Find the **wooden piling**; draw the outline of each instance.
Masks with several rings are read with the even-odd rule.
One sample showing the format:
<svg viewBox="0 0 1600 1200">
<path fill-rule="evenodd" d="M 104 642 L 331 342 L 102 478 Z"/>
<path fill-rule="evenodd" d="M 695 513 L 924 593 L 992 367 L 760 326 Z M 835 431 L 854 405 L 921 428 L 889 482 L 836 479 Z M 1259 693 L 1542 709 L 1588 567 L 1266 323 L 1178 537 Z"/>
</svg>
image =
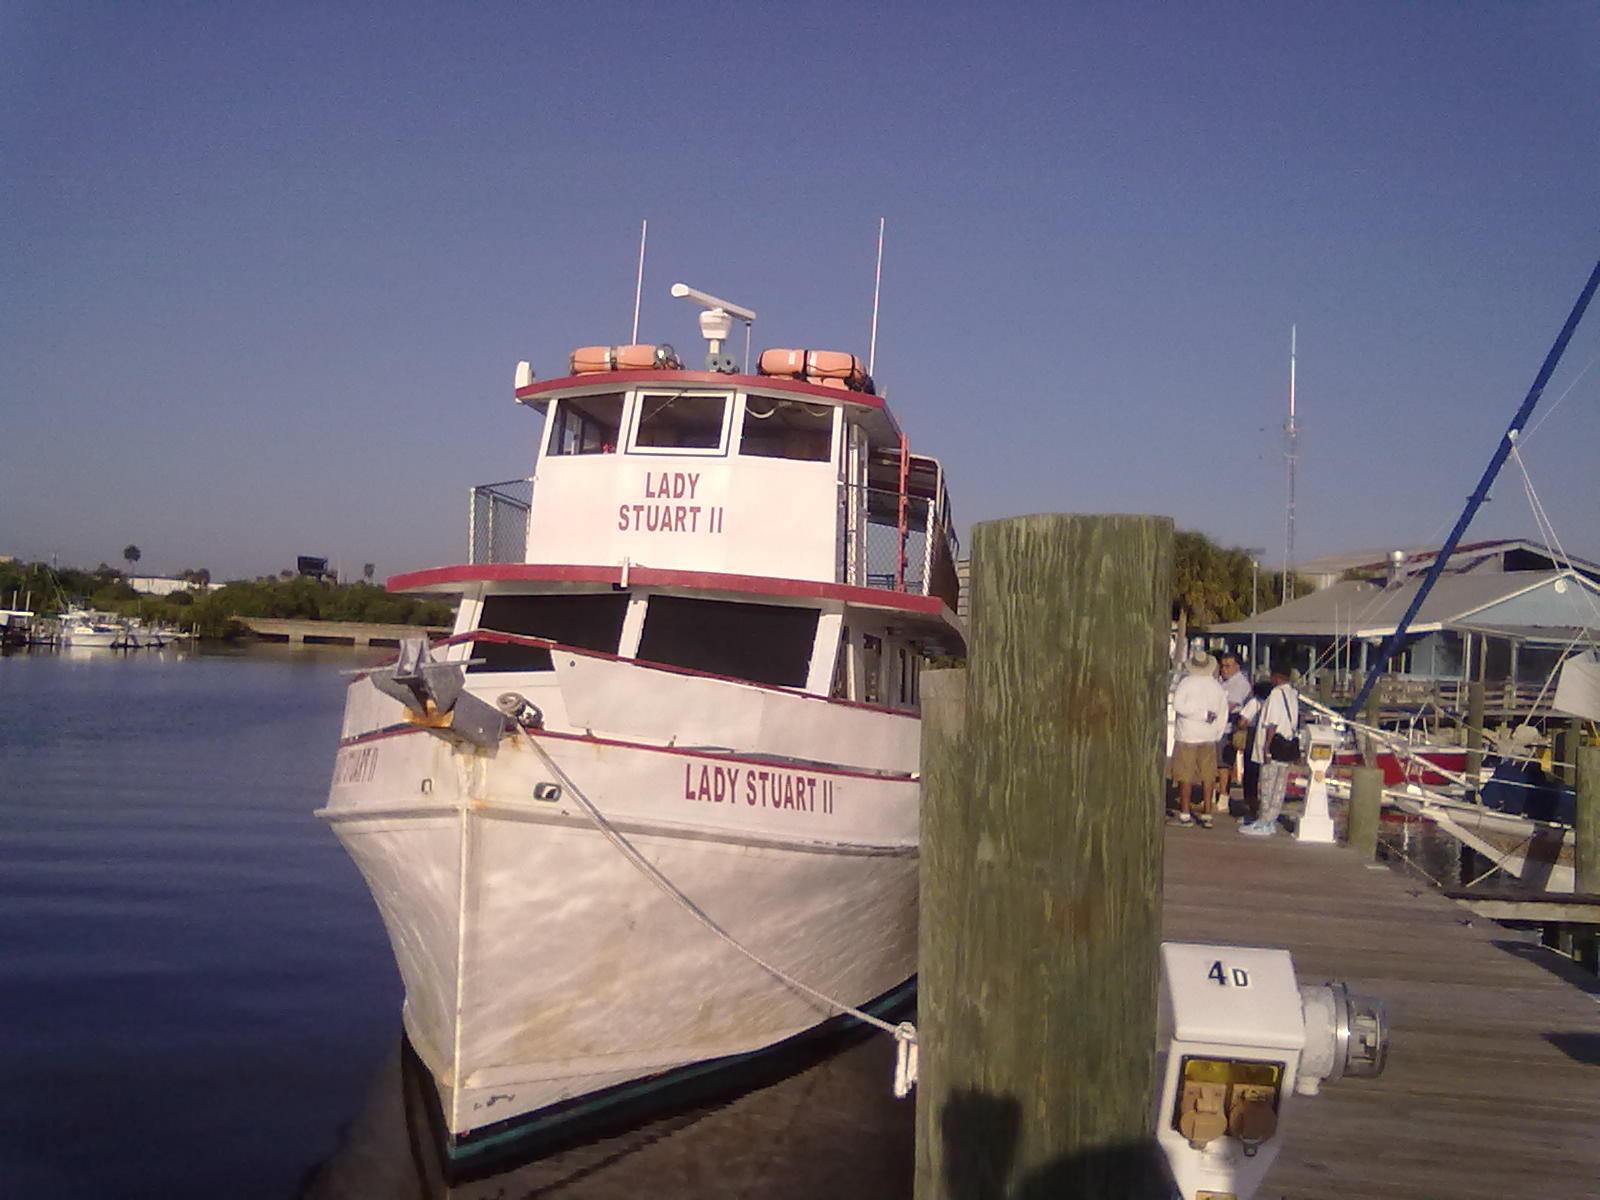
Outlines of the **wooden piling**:
<svg viewBox="0 0 1600 1200">
<path fill-rule="evenodd" d="M 1377 767 L 1360 766 L 1352 769 L 1347 835 L 1347 844 L 1364 861 L 1375 859 L 1383 786 L 1383 770 Z"/>
<path fill-rule="evenodd" d="M 1093 1200 L 1163 1194 L 1161 1157 L 1149 1135 L 1154 1077 L 1163 810 L 1162 761 L 1172 548 L 1172 521 L 1155 517 L 1043 515 L 985 523 L 974 528 L 964 729 L 951 736 L 953 704 L 936 681 L 931 723 L 925 675 L 919 1016 L 921 1079 L 918 1087 L 916 1197 L 925 1200 L 1040 1193 Z"/>
<path fill-rule="evenodd" d="M 1577 753 L 1582 741 L 1582 721 L 1571 718 L 1559 727 L 1551 747 L 1556 764 L 1555 775 L 1564 786 L 1576 787 Z"/>
<path fill-rule="evenodd" d="M 1484 718 L 1485 706 L 1485 684 L 1479 679 L 1469 683 L 1467 690 L 1467 720 L 1466 725 L 1467 777 L 1476 783 L 1483 763 Z"/>
<path fill-rule="evenodd" d="M 1577 776 L 1574 824 L 1576 877 L 1574 890 L 1580 894 L 1600 895 L 1600 746 L 1576 746 Z"/>
</svg>

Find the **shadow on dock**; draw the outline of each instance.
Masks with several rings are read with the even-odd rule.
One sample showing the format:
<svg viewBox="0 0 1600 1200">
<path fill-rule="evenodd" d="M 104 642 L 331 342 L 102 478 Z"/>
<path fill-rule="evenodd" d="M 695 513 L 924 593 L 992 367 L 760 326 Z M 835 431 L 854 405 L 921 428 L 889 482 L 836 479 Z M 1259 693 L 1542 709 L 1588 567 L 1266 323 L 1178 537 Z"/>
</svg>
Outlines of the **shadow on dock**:
<svg viewBox="0 0 1600 1200">
<path fill-rule="evenodd" d="M 1543 1038 L 1576 1062 L 1592 1066 L 1600 1066 L 1600 1033 L 1590 1032 L 1562 1032 L 1558 1033 L 1546 1033 Z"/>
<path fill-rule="evenodd" d="M 1586 971 L 1570 959 L 1532 941 L 1522 941 L 1506 938 L 1493 938 L 1490 943 L 1501 951 L 1550 973 L 1565 982 L 1592 996 L 1600 998 L 1600 978 Z"/>
<path fill-rule="evenodd" d="M 1175 1186 L 1164 1156 L 1154 1138 L 1066 1156 L 1030 1170 L 1013 1184 L 1018 1137 L 1022 1122 L 1021 1104 L 1013 1097 L 993 1095 L 973 1090 L 955 1091 L 940 1113 L 939 1122 L 943 1144 L 944 1194 L 955 1200 L 988 1200 L 999 1196 L 1018 1200 L 1070 1200 L 1086 1196 L 1163 1197 L 1173 1195 Z"/>
</svg>

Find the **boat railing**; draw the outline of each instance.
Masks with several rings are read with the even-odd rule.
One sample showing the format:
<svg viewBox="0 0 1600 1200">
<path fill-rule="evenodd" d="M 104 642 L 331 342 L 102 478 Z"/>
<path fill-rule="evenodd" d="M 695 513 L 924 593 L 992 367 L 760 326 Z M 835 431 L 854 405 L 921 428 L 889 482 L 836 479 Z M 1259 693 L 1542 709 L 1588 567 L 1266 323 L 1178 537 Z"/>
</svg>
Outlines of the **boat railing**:
<svg viewBox="0 0 1600 1200">
<path fill-rule="evenodd" d="M 1458 679 L 1419 677 L 1390 673 L 1378 677 L 1373 693 L 1379 708 L 1417 710 L 1433 710 L 1460 715 L 1468 711 L 1468 686 Z M 1551 691 L 1538 683 L 1498 681 L 1485 684 L 1485 715 L 1499 719 L 1531 716 L 1543 701 L 1547 708 Z M 1360 672 L 1326 670 L 1319 673 L 1312 687 L 1313 693 L 1343 706 L 1353 699 L 1364 677 Z"/>
<path fill-rule="evenodd" d="M 936 500 L 905 495 L 893 490 L 842 483 L 840 490 L 839 582 L 862 586 L 940 597 L 955 610 L 959 586 L 955 570 L 957 540 Z"/>
<path fill-rule="evenodd" d="M 473 564 L 520 562 L 525 561 L 533 485 L 531 477 L 478 485 L 472 488 L 469 512 L 469 561 Z"/>
<path fill-rule="evenodd" d="M 939 596 L 955 611 L 960 591 L 956 570 L 957 539 L 941 505 L 933 499 L 902 495 L 894 490 L 846 484 L 840 486 L 837 582 L 908 593 Z M 473 486 L 469 509 L 469 560 L 471 564 L 518 563 L 526 560 L 533 479 L 521 478 Z"/>
</svg>

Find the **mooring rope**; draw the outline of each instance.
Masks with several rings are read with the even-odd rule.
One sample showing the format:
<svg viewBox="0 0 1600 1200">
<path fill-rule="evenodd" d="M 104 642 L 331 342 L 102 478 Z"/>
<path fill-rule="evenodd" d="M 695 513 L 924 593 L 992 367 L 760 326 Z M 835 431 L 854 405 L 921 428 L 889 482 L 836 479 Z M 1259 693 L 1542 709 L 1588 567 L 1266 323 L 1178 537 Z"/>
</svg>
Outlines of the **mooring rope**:
<svg viewBox="0 0 1600 1200">
<path fill-rule="evenodd" d="M 893 1093 L 899 1098 L 907 1097 L 917 1080 L 918 1068 L 917 1030 L 913 1022 L 891 1024 L 861 1009 L 831 997 L 797 979 L 752 951 L 724 929 L 674 884 L 615 828 L 583 793 L 537 739 L 520 722 L 512 721 L 513 725 L 529 743 L 598 830 L 627 860 L 658 888 L 713 934 L 775 978 L 832 1009 L 850 1016 L 896 1038 L 898 1052 Z"/>
</svg>

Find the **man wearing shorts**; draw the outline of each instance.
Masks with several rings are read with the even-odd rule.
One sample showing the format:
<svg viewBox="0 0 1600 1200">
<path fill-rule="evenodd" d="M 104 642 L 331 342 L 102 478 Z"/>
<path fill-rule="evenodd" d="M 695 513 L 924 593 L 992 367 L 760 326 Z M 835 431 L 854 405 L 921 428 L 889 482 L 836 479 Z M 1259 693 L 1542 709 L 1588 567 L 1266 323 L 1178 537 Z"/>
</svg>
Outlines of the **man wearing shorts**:
<svg viewBox="0 0 1600 1200">
<path fill-rule="evenodd" d="M 1213 674 L 1215 663 L 1204 650 L 1196 650 L 1187 661 L 1185 677 L 1179 681 L 1173 695 L 1175 738 L 1170 775 L 1177 785 L 1179 810 L 1177 823 L 1191 826 L 1197 820 L 1204 827 L 1211 827 L 1210 806 L 1217 773 L 1217 743 L 1226 722 L 1227 704 L 1224 690 Z M 1195 784 L 1200 786 L 1201 796 L 1198 808 L 1191 812 L 1191 794 Z"/>
</svg>

